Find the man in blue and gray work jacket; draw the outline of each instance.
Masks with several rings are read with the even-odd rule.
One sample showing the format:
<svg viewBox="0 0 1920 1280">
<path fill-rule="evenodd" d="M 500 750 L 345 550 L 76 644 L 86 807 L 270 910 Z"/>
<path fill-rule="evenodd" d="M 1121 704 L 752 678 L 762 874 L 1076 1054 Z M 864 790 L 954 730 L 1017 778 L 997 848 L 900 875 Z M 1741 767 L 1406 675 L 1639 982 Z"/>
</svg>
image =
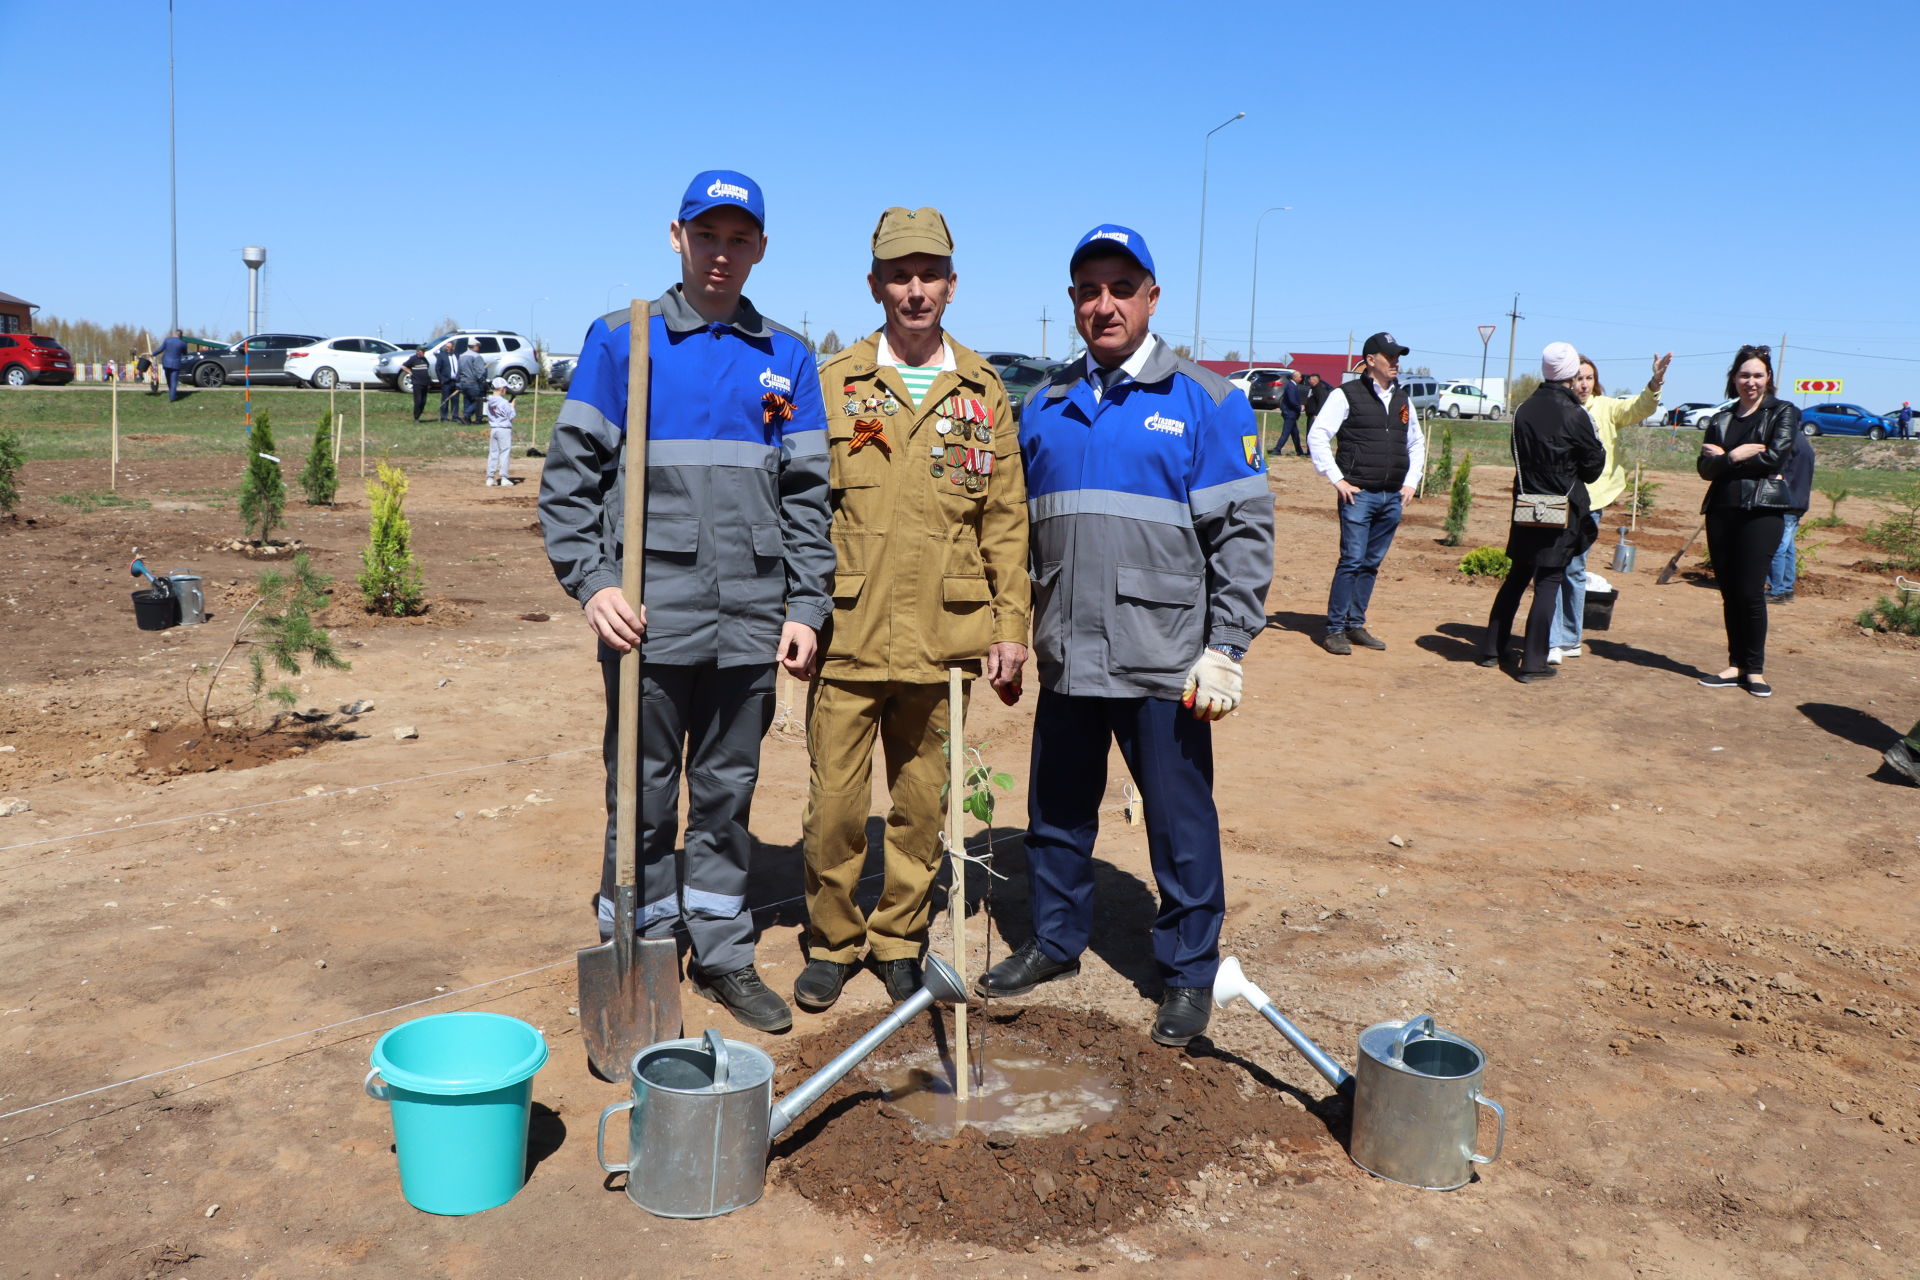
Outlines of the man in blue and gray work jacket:
<svg viewBox="0 0 1920 1280">
<path fill-rule="evenodd" d="M 1274 513 L 1256 422 L 1245 394 L 1165 346 L 1147 327 L 1160 297 L 1151 254 L 1137 231 L 1104 224 L 1082 238 L 1070 258 L 1070 295 L 1088 354 L 1029 395 L 1019 427 L 1032 529 L 1034 648 L 1041 685 L 1033 729 L 1027 838 L 1034 936 L 976 984 L 986 997 L 1011 996 L 1078 971 L 1093 921 L 1093 849 L 1110 745 L 1115 740 L 1143 796 L 1151 861 L 1161 898 L 1151 943 L 1166 986 L 1151 1034 L 1162 1045 L 1183 1046 L 1206 1027 L 1225 905 L 1219 829 L 1213 798 L 1211 725 L 1240 703 L 1244 652 L 1266 622 L 1264 604 L 1274 564 Z"/>
<path fill-rule="evenodd" d="M 750 845 L 748 822 L 762 739 L 772 719 L 776 658 L 794 677 L 812 678 L 818 631 L 832 611 L 826 423 L 813 357 L 797 334 L 762 317 L 740 291 L 766 246 L 763 198 L 753 180 L 732 171 L 708 171 L 695 177 L 669 230 L 683 279 L 650 306 L 645 605 L 636 614 L 620 592 L 622 519 L 630 329 L 626 310 L 600 317 L 589 328 L 545 463 L 539 502 L 547 552 L 562 586 L 579 602 L 599 643 L 606 702 L 607 835 L 597 910 L 603 939 L 613 930 L 619 654 L 644 640 L 639 798 L 640 932 L 655 939 L 686 928 L 697 988 L 751 1028 L 782 1032 L 793 1025 L 787 1002 L 763 983 L 754 964 L 755 935 L 746 899 Z M 675 865 L 677 807 L 683 756 L 690 798 L 683 871 Z"/>
</svg>

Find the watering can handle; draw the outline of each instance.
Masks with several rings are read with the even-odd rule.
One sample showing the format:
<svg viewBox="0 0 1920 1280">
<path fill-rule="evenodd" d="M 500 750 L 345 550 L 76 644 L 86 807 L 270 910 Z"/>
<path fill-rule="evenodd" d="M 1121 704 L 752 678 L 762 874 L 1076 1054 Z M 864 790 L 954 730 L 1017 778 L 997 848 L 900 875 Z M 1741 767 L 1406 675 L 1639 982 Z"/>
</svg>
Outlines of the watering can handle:
<svg viewBox="0 0 1920 1280">
<path fill-rule="evenodd" d="M 714 1092 L 724 1091 L 728 1083 L 729 1069 L 729 1058 L 725 1040 L 716 1029 L 710 1028 L 705 1033 L 705 1043 L 713 1060 L 712 1087 Z"/>
<path fill-rule="evenodd" d="M 1474 1163 L 1491 1163 L 1499 1158 L 1504 1144 L 1504 1111 L 1497 1102 L 1476 1092 L 1472 1096 L 1474 1102 L 1493 1110 L 1498 1120 L 1495 1151 L 1490 1157 L 1474 1153 L 1469 1153 L 1469 1160 Z"/>
<path fill-rule="evenodd" d="M 375 1080 L 379 1073 L 379 1068 L 375 1067 L 368 1072 L 363 1082 L 363 1088 L 367 1095 L 377 1101 L 389 1101 L 388 1085 L 383 1081 L 376 1085 Z"/>
<path fill-rule="evenodd" d="M 616 1165 L 608 1163 L 605 1159 L 605 1139 L 607 1122 L 614 1114 L 623 1110 L 630 1110 L 633 1105 L 632 1098 L 607 1106 L 600 1115 L 596 1140 L 596 1157 L 602 1168 L 608 1173 L 623 1172 L 632 1172 L 632 1153 L 630 1150 L 628 1163 Z"/>
<path fill-rule="evenodd" d="M 1406 1021 L 1392 1046 L 1392 1058 L 1396 1061 L 1403 1060 L 1405 1048 L 1415 1037 L 1416 1029 L 1420 1030 L 1422 1037 L 1433 1038 L 1436 1033 L 1434 1017 L 1427 1013 Z"/>
</svg>

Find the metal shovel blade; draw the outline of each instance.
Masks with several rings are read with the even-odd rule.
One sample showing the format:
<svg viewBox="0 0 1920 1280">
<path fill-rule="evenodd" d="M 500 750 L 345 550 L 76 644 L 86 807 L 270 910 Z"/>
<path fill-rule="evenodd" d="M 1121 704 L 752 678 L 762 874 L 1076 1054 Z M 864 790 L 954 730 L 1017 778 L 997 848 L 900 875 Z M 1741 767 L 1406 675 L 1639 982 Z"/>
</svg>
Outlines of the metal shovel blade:
<svg viewBox="0 0 1920 1280">
<path fill-rule="evenodd" d="M 639 939 L 629 930 L 616 929 L 613 938 L 577 952 L 578 989 L 582 1039 L 594 1068 L 605 1080 L 623 1081 L 634 1056 L 646 1046 L 681 1035 L 677 948 L 673 939 Z M 617 896 L 616 905 L 632 920 L 631 890 Z"/>
</svg>

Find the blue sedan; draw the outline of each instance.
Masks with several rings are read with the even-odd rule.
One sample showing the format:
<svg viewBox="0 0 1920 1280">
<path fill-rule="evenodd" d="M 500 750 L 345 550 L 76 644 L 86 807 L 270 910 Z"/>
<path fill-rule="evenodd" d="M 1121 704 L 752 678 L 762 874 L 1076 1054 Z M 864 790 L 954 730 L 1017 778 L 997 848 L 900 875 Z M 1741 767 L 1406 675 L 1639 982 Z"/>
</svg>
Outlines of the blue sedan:
<svg viewBox="0 0 1920 1280">
<path fill-rule="evenodd" d="M 1801 410 L 1802 429 L 1807 436 L 1834 435 L 1863 435 L 1872 440 L 1882 440 L 1891 432 L 1888 424 L 1880 417 L 1852 404 L 1828 403 Z"/>
</svg>

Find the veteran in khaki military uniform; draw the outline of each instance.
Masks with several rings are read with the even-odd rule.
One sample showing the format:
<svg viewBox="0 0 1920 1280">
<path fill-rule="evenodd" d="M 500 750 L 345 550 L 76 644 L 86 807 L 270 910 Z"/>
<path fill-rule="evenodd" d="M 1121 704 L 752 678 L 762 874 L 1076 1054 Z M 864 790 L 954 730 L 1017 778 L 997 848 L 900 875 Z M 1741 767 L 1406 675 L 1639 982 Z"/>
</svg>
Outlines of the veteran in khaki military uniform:
<svg viewBox="0 0 1920 1280">
<path fill-rule="evenodd" d="M 829 427 L 832 535 L 837 561 L 827 642 L 809 703 L 810 792 L 804 827 L 810 961 L 795 983 L 795 1001 L 812 1012 L 831 1007 L 866 950 L 895 1002 L 919 988 L 932 885 L 941 856 L 948 668 L 959 665 L 969 681 L 981 673 L 1009 703 L 1018 696 L 1026 649 L 1030 593 L 1025 486 L 1016 428 L 1004 389 L 987 362 L 946 335 L 941 320 L 957 286 L 949 230 L 937 209 L 890 208 L 873 235 L 869 288 L 884 312 L 883 328 L 832 358 L 820 371 Z M 890 802 L 884 845 L 884 881 L 874 911 L 864 915 L 854 898 L 866 855 L 875 738 L 883 749 Z"/>
</svg>

